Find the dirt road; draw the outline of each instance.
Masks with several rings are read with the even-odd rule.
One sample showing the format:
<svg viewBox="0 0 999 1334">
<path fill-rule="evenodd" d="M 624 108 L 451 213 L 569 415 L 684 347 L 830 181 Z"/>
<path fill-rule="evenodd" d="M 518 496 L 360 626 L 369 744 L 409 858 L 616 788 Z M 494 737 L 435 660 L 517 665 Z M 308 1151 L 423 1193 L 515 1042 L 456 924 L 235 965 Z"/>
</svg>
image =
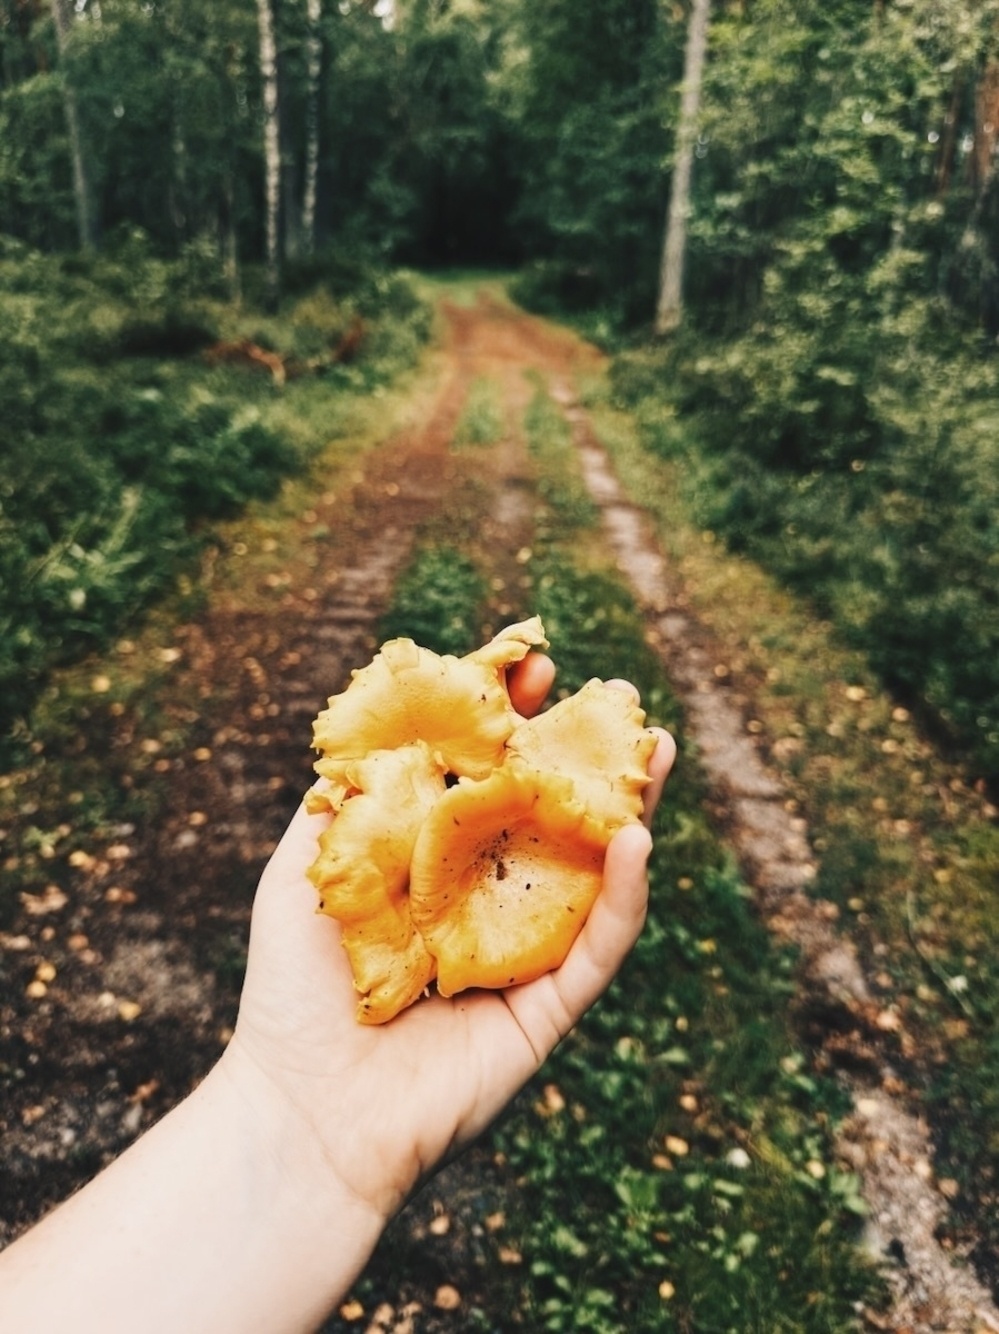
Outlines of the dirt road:
<svg viewBox="0 0 999 1334">
<path fill-rule="evenodd" d="M 224 556 L 225 572 L 204 610 L 163 636 L 120 647 L 109 673 L 145 654 L 162 674 L 153 712 L 96 703 L 74 744 L 100 751 L 135 805 L 145 793 L 149 818 L 124 824 L 99 846 L 76 849 L 61 880 L 25 901 L 22 916 L 0 940 L 11 964 L 0 1013 L 6 1065 L 16 1073 L 3 1113 L 0 1243 L 7 1240 L 91 1175 L 191 1088 L 216 1059 L 234 1024 L 253 885 L 311 775 L 310 720 L 377 643 L 377 623 L 418 533 L 442 517 L 490 554 L 497 619 L 505 613 L 504 593 L 518 577 L 516 553 L 531 542 L 532 473 L 518 426 L 532 389 L 527 374 L 540 376 L 570 421 L 591 493 L 604 512 L 606 538 L 648 613 L 737 847 L 767 916 L 803 950 L 810 984 L 865 1003 L 866 983 L 854 954 L 805 891 L 814 868 L 805 830 L 785 809 L 780 788 L 745 731 L 743 712 L 711 678 L 705 628 L 692 622 L 642 512 L 627 500 L 575 397 L 576 376 L 598 369 L 599 354 L 569 336 L 494 301 L 445 308 L 447 332 L 425 400 L 409 426 L 357 458 L 355 469 L 316 489 L 297 516 L 257 544 L 233 540 Z M 999 1328 L 988 1294 L 966 1271 L 957 1272 L 934 1240 L 939 1202 L 910 1166 L 930 1155 L 925 1128 L 874 1088 L 856 1088 L 851 1152 L 859 1164 L 881 1143 L 867 1184 L 877 1244 L 885 1248 L 905 1230 L 906 1272 L 900 1273 L 892 1329 Z M 488 1218 L 501 1184 L 482 1161 L 454 1172 L 406 1218 L 406 1245 L 421 1247 L 426 1291 L 387 1294 L 381 1329 L 410 1330 L 418 1306 L 421 1331 L 461 1329 L 460 1319 L 433 1309 L 433 1286 L 446 1278 L 468 1294 L 475 1291 L 475 1225 L 449 1236 L 433 1219 L 467 1210 Z M 469 454 L 450 447 L 470 390 L 482 376 L 501 385 L 508 425 L 501 448 Z"/>
</svg>

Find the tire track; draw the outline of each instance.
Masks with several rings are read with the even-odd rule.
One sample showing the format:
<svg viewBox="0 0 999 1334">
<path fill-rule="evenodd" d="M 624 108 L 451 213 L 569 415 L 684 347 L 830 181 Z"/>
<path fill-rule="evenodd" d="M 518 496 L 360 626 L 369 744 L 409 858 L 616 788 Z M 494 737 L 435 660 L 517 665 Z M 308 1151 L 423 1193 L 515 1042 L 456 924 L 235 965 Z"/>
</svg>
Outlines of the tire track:
<svg viewBox="0 0 999 1334">
<path fill-rule="evenodd" d="M 715 677 L 707 633 L 683 603 L 682 592 L 660 549 L 648 516 L 625 497 L 608 457 L 566 381 L 556 381 L 551 393 L 569 420 L 587 488 L 601 510 L 606 539 L 644 609 L 654 645 L 685 708 L 696 755 L 710 782 L 723 824 L 770 929 L 799 950 L 802 986 L 828 1009 L 843 1010 L 866 1027 L 878 1028 L 878 1009 L 852 942 L 835 929 L 835 907 L 806 893 L 817 871 L 805 821 L 790 811 L 779 780 L 767 767 L 747 731 L 744 710 Z M 893 1306 L 886 1314 L 865 1313 L 870 1327 L 905 1334 L 978 1334 L 999 1330 L 999 1312 L 989 1291 L 959 1256 L 944 1249 L 936 1238 L 948 1205 L 935 1180 L 929 1126 L 890 1091 L 898 1081 L 886 1062 L 874 1077 L 844 1076 L 854 1109 L 842 1126 L 837 1147 L 844 1162 L 860 1176 L 869 1213 L 865 1242 L 888 1276 Z"/>
</svg>

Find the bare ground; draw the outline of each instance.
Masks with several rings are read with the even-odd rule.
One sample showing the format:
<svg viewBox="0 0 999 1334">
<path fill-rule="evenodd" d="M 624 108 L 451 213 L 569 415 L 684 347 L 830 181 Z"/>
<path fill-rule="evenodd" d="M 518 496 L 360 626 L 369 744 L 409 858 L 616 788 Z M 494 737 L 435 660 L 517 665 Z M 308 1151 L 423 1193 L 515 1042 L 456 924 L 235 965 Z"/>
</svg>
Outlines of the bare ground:
<svg viewBox="0 0 999 1334">
<path fill-rule="evenodd" d="M 689 729 L 714 789 L 713 800 L 772 929 L 800 947 L 807 992 L 877 1035 L 877 1017 L 858 954 L 806 888 L 815 871 L 805 826 L 785 806 L 782 789 L 745 728 L 750 704 L 714 678 L 709 666 L 723 656 L 694 618 L 642 512 L 626 499 L 572 389 L 577 373 L 595 368 L 597 354 L 571 337 L 497 303 L 482 300 L 473 308 L 449 307 L 440 375 L 432 399 L 415 423 L 362 457 L 347 484 L 316 494 L 283 536 L 263 584 L 229 578 L 199 616 L 177 626 L 155 650 L 164 678 L 154 726 L 133 709 L 94 708 L 71 744 L 100 751 L 122 783 L 149 787 L 152 818 L 123 826 L 99 846 L 80 848 L 24 901 L 22 914 L 0 937 L 0 1072 L 5 1080 L 0 1177 L 0 1245 L 81 1184 L 189 1090 L 213 1063 L 232 1029 L 255 879 L 311 776 L 310 719 L 376 644 L 377 623 L 418 531 L 442 517 L 493 554 L 496 618 L 520 572 L 515 556 L 531 539 L 532 475 L 517 425 L 531 390 L 525 372 L 540 373 L 570 421 L 591 493 L 603 510 L 606 540 L 646 610 L 650 633 L 687 708 Z M 875 1047 L 874 1063 L 851 1083 L 855 1111 L 844 1129 L 841 1154 L 862 1175 L 871 1212 L 870 1245 L 891 1264 L 894 1309 L 869 1316 L 870 1327 L 915 1333 L 999 1329 L 999 1312 L 969 1269 L 936 1241 L 945 1202 L 934 1176 L 928 1128 L 893 1088 L 890 1067 Z M 503 1168 L 480 1153 L 443 1175 L 408 1208 L 390 1241 L 395 1254 L 415 1254 L 404 1284 L 394 1283 L 390 1264 L 378 1268 L 384 1299 L 372 1310 L 344 1309 L 327 1327 L 421 1333 L 462 1329 L 485 1260 L 517 1261 L 503 1243 Z M 502 384 L 510 429 L 499 450 L 462 454 L 450 447 L 470 386 L 482 375 Z M 180 750 L 168 743 L 172 723 L 185 740 Z"/>
</svg>

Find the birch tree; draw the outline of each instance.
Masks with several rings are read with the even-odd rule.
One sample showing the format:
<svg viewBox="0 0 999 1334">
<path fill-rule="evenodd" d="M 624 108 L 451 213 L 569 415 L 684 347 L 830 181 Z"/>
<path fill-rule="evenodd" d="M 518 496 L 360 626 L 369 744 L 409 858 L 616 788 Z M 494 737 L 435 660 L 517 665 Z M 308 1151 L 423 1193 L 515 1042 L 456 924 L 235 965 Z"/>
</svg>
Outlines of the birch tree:
<svg viewBox="0 0 999 1334">
<path fill-rule="evenodd" d="M 277 60 L 274 15 L 271 0 L 257 0 L 260 61 L 264 122 L 266 273 L 268 304 L 276 308 L 280 293 L 280 239 L 279 235 L 281 179 L 280 118 Z"/>
<path fill-rule="evenodd" d="M 310 255 L 315 251 L 316 235 L 316 210 L 320 141 L 320 121 L 319 106 L 322 63 L 322 42 L 321 38 L 322 0 L 307 0 L 308 34 L 306 52 L 307 82 L 305 171 L 302 211 L 302 243 L 305 254 Z"/>
<path fill-rule="evenodd" d="M 98 227 L 94 199 L 93 174 L 85 143 L 76 89 L 74 85 L 68 59 L 71 43 L 72 18 L 66 7 L 66 0 L 52 0 L 51 7 L 61 65 L 63 97 L 71 155 L 79 246 L 84 251 L 96 249 L 98 240 Z"/>
<path fill-rule="evenodd" d="M 683 279 L 692 174 L 705 61 L 711 0 L 693 0 L 686 43 L 681 106 L 668 212 L 663 244 L 658 301 L 654 329 L 658 336 L 668 335 L 679 327 L 683 314 Z"/>
</svg>

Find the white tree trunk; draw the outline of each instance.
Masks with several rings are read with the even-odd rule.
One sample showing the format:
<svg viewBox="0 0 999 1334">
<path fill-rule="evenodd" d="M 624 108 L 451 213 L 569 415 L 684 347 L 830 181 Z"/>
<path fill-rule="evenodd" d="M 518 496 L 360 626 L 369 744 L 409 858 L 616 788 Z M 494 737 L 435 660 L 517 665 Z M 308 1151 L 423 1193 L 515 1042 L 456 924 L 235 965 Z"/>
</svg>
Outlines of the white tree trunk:
<svg viewBox="0 0 999 1334">
<path fill-rule="evenodd" d="M 268 302 L 276 308 L 280 292 L 280 266 L 279 233 L 281 176 L 279 101 L 275 28 L 271 0 L 257 0 L 257 5 L 264 118 L 266 269 Z"/>
<path fill-rule="evenodd" d="M 318 181 L 320 120 L 319 107 L 322 58 L 321 22 L 322 18 L 322 0 L 307 0 L 309 33 L 307 45 L 307 70 L 306 153 L 302 213 L 302 243 L 306 255 L 315 251 L 317 188 Z"/>
<path fill-rule="evenodd" d="M 683 280 L 688 218 L 690 211 L 690 191 L 705 61 L 711 0 L 693 0 L 686 42 L 682 97 L 669 206 L 664 238 L 655 326 L 656 335 L 663 336 L 673 332 L 680 326 L 683 314 Z"/>
<path fill-rule="evenodd" d="M 76 92 L 66 67 L 66 56 L 69 48 L 72 20 L 65 6 L 65 0 L 52 0 L 51 6 L 59 56 L 62 64 L 63 99 L 70 143 L 79 244 L 82 250 L 94 250 L 97 245 L 98 233 L 90 166 L 84 143 Z"/>
</svg>

